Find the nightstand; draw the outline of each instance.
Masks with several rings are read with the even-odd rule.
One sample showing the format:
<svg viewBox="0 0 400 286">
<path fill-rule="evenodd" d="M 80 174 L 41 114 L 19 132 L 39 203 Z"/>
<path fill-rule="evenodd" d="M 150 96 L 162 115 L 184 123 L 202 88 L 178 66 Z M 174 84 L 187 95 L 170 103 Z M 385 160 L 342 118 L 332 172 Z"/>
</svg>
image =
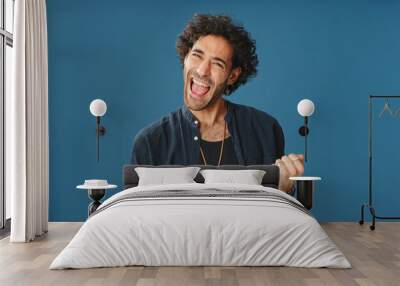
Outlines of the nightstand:
<svg viewBox="0 0 400 286">
<path fill-rule="evenodd" d="M 313 192 L 315 189 L 314 182 L 322 179 L 319 177 L 301 176 L 297 176 L 299 177 L 291 177 L 288 179 L 295 181 L 296 181 L 297 200 L 301 202 L 308 210 L 312 209 L 313 197 Z"/>
<path fill-rule="evenodd" d="M 91 203 L 88 207 L 88 216 L 90 216 L 101 204 L 100 200 L 104 197 L 105 193 L 106 190 L 113 189 L 117 187 L 117 185 L 108 184 L 107 180 L 103 180 L 94 179 L 90 180 L 85 180 L 85 182 L 83 185 L 79 185 L 75 188 L 80 189 L 86 189 L 88 193 L 89 198 L 93 199 Z"/>
</svg>

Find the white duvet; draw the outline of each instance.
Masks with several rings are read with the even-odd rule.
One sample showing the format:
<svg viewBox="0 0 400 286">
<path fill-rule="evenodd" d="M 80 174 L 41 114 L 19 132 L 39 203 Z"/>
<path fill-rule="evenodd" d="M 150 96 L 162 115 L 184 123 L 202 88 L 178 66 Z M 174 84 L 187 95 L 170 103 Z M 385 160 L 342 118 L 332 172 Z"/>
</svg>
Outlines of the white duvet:
<svg viewBox="0 0 400 286">
<path fill-rule="evenodd" d="M 88 219 L 72 240 L 50 265 L 50 269 L 106 267 L 134 265 L 159 266 L 280 266 L 350 268 L 352 266 L 313 217 L 290 205 L 256 198 L 214 197 L 155 198 L 123 201 L 109 205 L 114 201 L 133 192 L 180 190 L 192 190 L 205 191 L 209 189 L 221 191 L 244 190 L 261 190 L 284 198 L 300 204 L 296 199 L 276 189 L 260 186 L 232 184 L 194 184 L 165 185 L 138 187 L 125 190 L 107 199 L 100 207 L 104 209 Z"/>
</svg>

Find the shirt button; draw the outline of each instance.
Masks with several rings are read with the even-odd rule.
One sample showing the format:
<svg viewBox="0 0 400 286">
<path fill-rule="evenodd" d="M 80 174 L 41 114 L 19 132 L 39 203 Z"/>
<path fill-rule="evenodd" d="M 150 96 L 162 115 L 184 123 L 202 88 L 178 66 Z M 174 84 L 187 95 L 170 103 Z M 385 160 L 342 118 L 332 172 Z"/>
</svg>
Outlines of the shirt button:
<svg viewBox="0 0 400 286">
<path fill-rule="evenodd" d="M 195 119 L 194 124 L 197 125 L 198 123 L 197 119 L 196 121 Z"/>
<path fill-rule="evenodd" d="M 194 140 L 197 141 L 198 140 L 198 136 L 194 136 Z"/>
</svg>

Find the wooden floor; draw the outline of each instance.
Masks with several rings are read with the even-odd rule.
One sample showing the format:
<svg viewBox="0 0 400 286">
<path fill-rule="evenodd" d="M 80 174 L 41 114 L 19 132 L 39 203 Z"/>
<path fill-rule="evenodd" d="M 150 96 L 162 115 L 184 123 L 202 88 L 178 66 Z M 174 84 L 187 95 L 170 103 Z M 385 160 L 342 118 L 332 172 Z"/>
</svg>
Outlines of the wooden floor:
<svg viewBox="0 0 400 286">
<path fill-rule="evenodd" d="M 388 286 L 393 285 L 400 285 L 400 223 L 379 222 L 375 231 L 370 231 L 368 225 L 361 226 L 355 223 L 328 223 L 322 225 L 332 239 L 344 253 L 354 267 L 348 270 L 338 269 L 314 269 L 283 267 L 130 267 L 75 270 L 48 270 L 49 264 L 79 229 L 82 223 L 50 223 L 48 234 L 32 243 L 23 244 L 10 244 L 8 237 L 0 241 L 0 286 L 35 285 L 66 285 L 70 286 L 79 285 L 165 285 L 169 286 L 188 285 L 254 285 L 258 286 L 265 285 L 380 285 Z"/>
</svg>

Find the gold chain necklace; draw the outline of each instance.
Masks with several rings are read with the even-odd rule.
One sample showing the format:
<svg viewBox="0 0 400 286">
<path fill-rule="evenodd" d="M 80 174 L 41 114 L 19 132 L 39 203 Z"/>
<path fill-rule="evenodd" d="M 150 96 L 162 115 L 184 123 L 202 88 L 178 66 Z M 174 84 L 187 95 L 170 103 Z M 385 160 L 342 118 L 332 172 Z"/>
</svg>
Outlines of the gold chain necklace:
<svg viewBox="0 0 400 286">
<path fill-rule="evenodd" d="M 226 133 L 226 129 L 227 125 L 225 121 L 224 127 L 224 131 L 223 135 L 222 140 L 220 151 L 218 163 L 217 167 L 218 165 L 219 167 L 222 159 L 222 157 L 224 146 L 224 142 Z M 205 157 L 204 152 L 200 144 L 200 152 L 205 166 L 206 164 L 207 166 L 207 162 Z"/>
</svg>

